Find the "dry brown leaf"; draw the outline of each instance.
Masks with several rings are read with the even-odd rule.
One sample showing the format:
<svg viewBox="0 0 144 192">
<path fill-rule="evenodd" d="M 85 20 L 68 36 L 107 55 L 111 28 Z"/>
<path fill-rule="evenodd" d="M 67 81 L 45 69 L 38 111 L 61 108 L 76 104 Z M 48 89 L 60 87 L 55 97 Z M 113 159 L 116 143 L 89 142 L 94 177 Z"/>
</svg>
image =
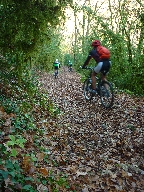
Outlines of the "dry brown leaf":
<svg viewBox="0 0 144 192">
<path fill-rule="evenodd" d="M 10 126 L 12 121 L 10 117 L 9 119 L 6 119 L 6 123 L 5 121 L 4 126 L 8 127 L 9 126 Z"/>
<path fill-rule="evenodd" d="M 38 159 L 36 160 L 40 161 L 43 161 L 45 154 L 43 153 L 37 153 L 36 156 Z"/>
<path fill-rule="evenodd" d="M 43 184 L 39 184 L 41 185 L 37 186 L 37 191 L 40 192 L 49 192 L 48 188 L 44 185 Z"/>
<path fill-rule="evenodd" d="M 0 112 L 2 113 L 6 112 L 4 110 L 4 107 L 2 106 L 0 106 Z"/>
<path fill-rule="evenodd" d="M 36 168 L 35 167 L 33 164 L 33 162 L 30 156 L 25 156 L 24 158 L 23 156 L 22 167 L 26 173 L 33 174 Z"/>
<path fill-rule="evenodd" d="M 87 172 L 76 171 L 77 176 L 80 177 L 78 176 L 83 176 L 87 175 Z"/>
<path fill-rule="evenodd" d="M 38 171 L 44 176 L 48 176 L 48 170 L 45 168 L 39 168 Z"/>
<path fill-rule="evenodd" d="M 82 192 L 89 192 L 88 188 L 86 186 L 83 190 L 82 188 Z"/>
</svg>

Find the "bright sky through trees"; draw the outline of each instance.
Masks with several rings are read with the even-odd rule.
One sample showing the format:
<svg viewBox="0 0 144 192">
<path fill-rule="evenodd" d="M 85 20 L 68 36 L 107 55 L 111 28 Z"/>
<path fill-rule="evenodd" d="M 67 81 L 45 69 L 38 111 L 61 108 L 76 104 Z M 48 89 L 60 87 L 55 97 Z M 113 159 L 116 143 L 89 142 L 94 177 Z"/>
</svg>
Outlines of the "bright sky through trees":
<svg viewBox="0 0 144 192">
<path fill-rule="evenodd" d="M 136 1 L 138 0 L 126 0 L 128 1 L 120 0 L 99 0 L 101 1 L 93 0 L 74 0 L 74 4 L 77 6 L 85 6 L 89 7 L 93 10 L 95 10 L 96 14 L 104 17 L 105 19 L 108 18 L 110 19 L 112 13 L 113 21 L 113 26 L 114 26 L 113 30 L 116 29 L 118 23 L 120 19 L 119 10 L 121 9 L 122 3 L 125 7 L 125 11 L 130 15 L 127 17 L 128 21 L 133 21 L 136 19 L 136 15 L 133 14 L 134 9 L 140 10 L 140 4 Z M 71 36 L 75 29 L 75 22 L 74 13 L 73 11 L 69 6 L 66 11 L 67 21 L 66 19 L 65 28 L 65 32 L 66 38 L 69 38 L 69 34 Z M 76 17 L 77 23 L 77 28 L 79 24 L 79 20 L 81 23 L 83 19 L 83 12 L 81 11 L 77 11 L 76 16 L 77 14 L 77 19 Z"/>
</svg>

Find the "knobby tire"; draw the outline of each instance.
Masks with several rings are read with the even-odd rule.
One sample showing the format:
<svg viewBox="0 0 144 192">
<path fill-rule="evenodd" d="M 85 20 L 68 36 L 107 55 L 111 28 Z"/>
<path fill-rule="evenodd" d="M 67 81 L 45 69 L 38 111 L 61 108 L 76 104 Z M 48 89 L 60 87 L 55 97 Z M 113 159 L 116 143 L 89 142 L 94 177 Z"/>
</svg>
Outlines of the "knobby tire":
<svg viewBox="0 0 144 192">
<path fill-rule="evenodd" d="M 112 107 L 114 99 L 114 95 L 113 88 L 111 83 L 106 81 L 102 81 L 99 88 L 100 88 L 100 95 L 101 105 L 102 103 L 103 107 L 108 108 Z"/>
<path fill-rule="evenodd" d="M 84 81 L 83 88 L 84 96 L 87 101 L 90 101 L 92 99 L 92 95 L 89 91 L 91 87 L 91 83 L 89 79 L 87 79 Z"/>
</svg>

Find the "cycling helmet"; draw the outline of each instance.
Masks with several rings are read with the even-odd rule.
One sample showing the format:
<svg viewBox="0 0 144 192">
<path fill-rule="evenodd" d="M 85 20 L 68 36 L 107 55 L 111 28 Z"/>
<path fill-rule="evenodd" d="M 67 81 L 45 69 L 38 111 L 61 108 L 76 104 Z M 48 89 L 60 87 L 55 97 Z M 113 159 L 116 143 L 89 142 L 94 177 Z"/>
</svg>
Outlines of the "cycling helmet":
<svg viewBox="0 0 144 192">
<path fill-rule="evenodd" d="M 94 40 L 91 45 L 91 46 L 96 47 L 101 45 L 101 42 L 98 40 Z"/>
</svg>

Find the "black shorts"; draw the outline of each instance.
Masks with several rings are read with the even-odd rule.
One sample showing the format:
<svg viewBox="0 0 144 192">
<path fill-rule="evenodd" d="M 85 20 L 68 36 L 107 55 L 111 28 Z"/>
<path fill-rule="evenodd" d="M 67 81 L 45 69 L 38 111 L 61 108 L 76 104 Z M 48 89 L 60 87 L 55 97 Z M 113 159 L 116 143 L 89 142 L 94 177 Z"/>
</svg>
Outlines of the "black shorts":
<svg viewBox="0 0 144 192">
<path fill-rule="evenodd" d="M 111 65 L 111 61 L 107 60 L 104 60 L 103 63 L 102 67 L 100 71 L 103 75 L 105 75 L 109 72 Z"/>
<path fill-rule="evenodd" d="M 95 66 L 94 70 L 96 74 L 100 72 L 104 75 L 106 75 L 110 69 L 111 65 L 111 61 L 107 60 L 102 60 L 104 61 L 100 61 L 96 67 Z"/>
<path fill-rule="evenodd" d="M 58 70 L 58 66 L 54 66 L 54 69 L 57 70 Z"/>
</svg>

